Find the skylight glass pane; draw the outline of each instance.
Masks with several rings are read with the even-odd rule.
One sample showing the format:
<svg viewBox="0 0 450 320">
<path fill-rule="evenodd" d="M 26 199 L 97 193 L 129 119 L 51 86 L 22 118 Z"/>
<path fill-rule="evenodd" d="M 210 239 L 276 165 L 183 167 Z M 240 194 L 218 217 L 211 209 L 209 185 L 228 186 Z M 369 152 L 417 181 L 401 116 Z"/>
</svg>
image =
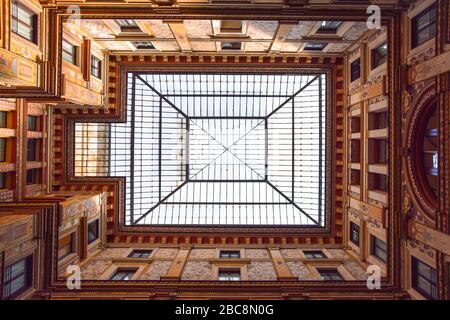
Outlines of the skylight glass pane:
<svg viewBox="0 0 450 320">
<path fill-rule="evenodd" d="M 96 162 L 97 166 L 106 166 L 109 176 L 126 176 L 125 197 L 126 224 L 151 225 L 300 225 L 324 226 L 325 206 L 326 168 L 326 77 L 320 74 L 182 74 L 169 73 L 165 74 L 129 74 L 127 94 L 127 123 L 111 123 L 106 141 L 109 149 L 100 148 L 107 158 Z M 76 158 L 81 156 L 86 147 L 81 146 L 75 150 Z M 76 133 L 76 144 L 86 137 Z"/>
</svg>

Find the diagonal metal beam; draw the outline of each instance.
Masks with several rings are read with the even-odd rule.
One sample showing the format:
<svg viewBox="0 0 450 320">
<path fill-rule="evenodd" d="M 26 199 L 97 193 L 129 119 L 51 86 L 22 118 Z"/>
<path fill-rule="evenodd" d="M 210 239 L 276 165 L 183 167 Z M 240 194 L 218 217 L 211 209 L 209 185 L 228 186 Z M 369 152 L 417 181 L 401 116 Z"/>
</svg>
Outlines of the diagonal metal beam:
<svg viewBox="0 0 450 320">
<path fill-rule="evenodd" d="M 276 191 L 291 204 L 306 216 L 310 219 L 316 224 L 318 224 L 318 222 L 307 213 L 295 203 L 274 185 L 268 181 L 266 181 L 269 186 L 270 186 Z"/>
<path fill-rule="evenodd" d="M 275 109 L 266 117 L 267 119 L 275 113 L 285 105 L 289 103 L 292 100 L 300 93 L 304 90 L 320 77 L 321 76 L 317 76 L 315 77 L 301 88 L 291 96 L 284 102 L 281 105 Z"/>
<path fill-rule="evenodd" d="M 144 79 L 139 75 L 136 75 L 137 79 L 138 78 L 145 84 L 153 91 L 163 100 L 167 103 L 172 107 L 184 117 L 187 119 L 190 118 L 185 113 L 169 100 L 162 94 L 158 91 L 152 86 Z"/>
<path fill-rule="evenodd" d="M 171 192 L 166 196 L 163 198 L 156 204 L 151 208 L 144 213 L 140 218 L 134 221 L 132 221 L 133 224 L 137 224 L 143 219 L 151 212 L 160 205 L 166 200 L 174 194 L 179 190 L 185 185 L 187 184 L 187 181 L 185 181 L 177 187 Z"/>
</svg>

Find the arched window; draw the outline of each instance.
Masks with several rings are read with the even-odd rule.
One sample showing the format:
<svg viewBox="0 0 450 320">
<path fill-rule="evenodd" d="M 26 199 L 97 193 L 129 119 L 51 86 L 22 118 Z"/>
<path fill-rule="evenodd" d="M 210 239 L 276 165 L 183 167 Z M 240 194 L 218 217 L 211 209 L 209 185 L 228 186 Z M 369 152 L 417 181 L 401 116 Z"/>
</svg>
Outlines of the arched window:
<svg viewBox="0 0 450 320">
<path fill-rule="evenodd" d="M 419 118 L 415 139 L 415 170 L 421 188 L 424 195 L 434 207 L 437 207 L 438 197 L 438 160 L 439 140 L 437 103 L 434 101 L 423 110 L 422 114 Z"/>
</svg>

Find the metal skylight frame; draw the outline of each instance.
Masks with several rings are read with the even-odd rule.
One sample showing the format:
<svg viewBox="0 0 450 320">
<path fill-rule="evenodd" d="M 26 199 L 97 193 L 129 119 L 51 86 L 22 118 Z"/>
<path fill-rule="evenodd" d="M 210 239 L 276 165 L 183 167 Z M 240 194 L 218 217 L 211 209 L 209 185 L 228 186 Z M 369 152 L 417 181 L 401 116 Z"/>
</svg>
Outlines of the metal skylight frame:
<svg viewBox="0 0 450 320">
<path fill-rule="evenodd" d="M 109 135 L 109 176 L 126 176 L 125 205 L 125 225 L 171 225 L 224 226 L 241 225 L 264 226 L 276 225 L 305 226 L 324 226 L 325 208 L 325 129 L 326 123 L 325 74 L 225 73 L 220 74 L 202 73 L 128 73 L 127 89 L 127 123 L 110 124 Z M 227 154 L 229 159 L 234 159 L 230 165 L 235 176 L 226 177 L 218 164 L 214 162 L 220 153 Z M 212 158 L 194 157 L 199 145 L 207 145 L 206 149 L 212 152 Z M 318 149 L 322 151 L 317 156 L 316 167 L 308 157 L 308 153 Z M 307 139 L 314 127 L 318 130 L 317 146 L 313 147 L 313 139 Z M 242 144 L 237 150 L 233 150 L 233 143 Z M 178 145 L 175 154 L 169 145 Z M 207 141 L 202 141 L 195 135 L 201 135 Z M 273 132 L 277 132 L 281 135 L 277 140 Z M 278 164 L 276 160 L 277 154 L 281 154 Z M 251 136 L 244 142 L 246 134 Z M 303 150 L 301 155 L 296 150 Z M 309 188 L 310 193 L 303 191 Z M 315 113 L 321 115 L 314 118 Z M 291 137 L 283 138 L 287 134 Z"/>
</svg>

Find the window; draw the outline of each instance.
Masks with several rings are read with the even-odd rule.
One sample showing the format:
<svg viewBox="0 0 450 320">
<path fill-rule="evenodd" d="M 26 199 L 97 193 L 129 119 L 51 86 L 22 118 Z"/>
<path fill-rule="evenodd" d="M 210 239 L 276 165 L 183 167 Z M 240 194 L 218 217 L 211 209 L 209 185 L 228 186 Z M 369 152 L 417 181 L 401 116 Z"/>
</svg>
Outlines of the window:
<svg viewBox="0 0 450 320">
<path fill-rule="evenodd" d="M 75 237 L 73 232 L 65 237 L 59 240 L 58 247 L 58 257 L 60 260 L 66 257 L 72 253 L 75 252 Z"/>
<path fill-rule="evenodd" d="M 360 237 L 359 239 L 360 233 L 360 227 L 358 224 L 351 222 L 350 223 L 350 241 L 354 243 L 355 245 L 359 246 L 359 245 Z"/>
<path fill-rule="evenodd" d="M 38 39 L 37 32 L 37 26 L 38 16 L 31 11 L 27 8 L 17 2 L 13 1 L 12 4 L 12 17 L 11 24 L 12 32 L 36 44 Z"/>
<path fill-rule="evenodd" d="M 240 281 L 241 279 L 241 275 L 240 270 L 235 270 L 219 269 L 219 273 L 218 275 L 219 281 Z"/>
<path fill-rule="evenodd" d="M 224 50 L 241 50 L 241 42 L 222 42 L 221 45 L 221 49 Z"/>
<path fill-rule="evenodd" d="M 135 49 L 141 49 L 154 50 L 155 48 L 152 42 L 150 41 L 135 41 L 131 43 L 137 48 Z"/>
<path fill-rule="evenodd" d="M 38 152 L 37 147 L 38 143 L 37 139 L 28 139 L 27 144 L 27 161 L 39 161 L 37 153 Z"/>
<path fill-rule="evenodd" d="M 323 259 L 327 258 L 325 254 L 321 251 L 320 250 L 314 251 L 316 250 L 312 250 L 310 251 L 303 251 L 304 254 L 307 259 Z"/>
<path fill-rule="evenodd" d="M 371 235 L 371 254 L 379 259 L 384 262 L 386 262 L 386 243 L 378 238 L 374 236 Z"/>
<path fill-rule="evenodd" d="M 63 40 L 62 43 L 62 58 L 66 61 L 74 65 L 78 65 L 78 59 L 77 55 L 78 51 L 78 47 L 70 43 L 65 40 Z"/>
<path fill-rule="evenodd" d="M 220 258 L 240 258 L 240 251 L 233 251 L 225 250 L 221 250 L 220 253 Z"/>
<path fill-rule="evenodd" d="M 223 20 L 222 22 L 221 20 L 220 32 L 223 33 L 242 33 L 242 21 L 237 20 L 239 21 L 233 20 L 235 21 L 229 20 Z"/>
<path fill-rule="evenodd" d="M 39 169 L 30 169 L 28 170 L 27 171 L 27 178 L 26 176 L 27 185 L 39 184 L 40 173 Z"/>
<path fill-rule="evenodd" d="M 111 280 L 124 280 L 122 281 L 130 280 L 136 272 L 137 270 L 137 268 L 118 268 L 117 270 L 111 278 Z"/>
<path fill-rule="evenodd" d="M 386 63 L 387 51 L 387 44 L 385 43 L 376 48 L 371 50 L 371 59 L 372 57 L 371 69 L 374 69 Z"/>
<path fill-rule="evenodd" d="M 0 138 L 0 162 L 6 162 L 6 138 Z"/>
<path fill-rule="evenodd" d="M 336 33 L 337 31 L 337 30 L 342 23 L 341 21 L 323 21 L 321 24 L 320 28 L 318 29 L 317 33 Z"/>
<path fill-rule="evenodd" d="M 125 176 L 127 192 L 125 196 L 125 224 L 130 226 L 139 225 L 202 226 L 257 225 L 324 226 L 326 217 L 326 115 L 326 75 L 304 74 L 172 73 L 129 73 L 128 78 L 128 92 L 135 94 L 135 100 L 128 99 L 127 117 L 137 119 L 100 128 L 90 123 L 77 123 L 75 127 L 75 171 L 84 174 L 83 168 L 89 169 L 84 176 L 99 172 L 111 176 Z M 100 160 L 90 160 L 94 154 Z M 280 155 L 279 147 L 286 151 Z"/>
<path fill-rule="evenodd" d="M 38 131 L 38 117 L 36 116 L 29 115 L 28 118 L 28 130 L 31 131 Z"/>
<path fill-rule="evenodd" d="M 93 221 L 88 224 L 88 244 L 90 244 L 97 240 L 99 237 L 99 221 L 98 219 Z"/>
<path fill-rule="evenodd" d="M 117 19 L 116 22 L 121 28 L 123 31 L 130 30 L 134 30 L 139 29 L 138 25 L 136 23 L 133 19 Z"/>
<path fill-rule="evenodd" d="M 95 56 L 93 55 L 91 55 L 91 75 L 92 75 L 97 78 L 100 79 L 102 78 L 102 61 Z"/>
<path fill-rule="evenodd" d="M 339 281 L 343 280 L 343 279 L 339 272 L 335 269 L 317 269 L 322 279 L 322 280 L 331 281 Z"/>
<path fill-rule="evenodd" d="M 359 79 L 360 79 L 360 73 L 361 69 L 360 62 L 361 61 L 359 57 L 358 59 L 357 59 L 351 63 L 351 82 L 355 81 Z"/>
<path fill-rule="evenodd" d="M 153 250 L 134 250 L 127 256 L 130 258 L 147 258 L 151 255 L 152 251 Z"/>
<path fill-rule="evenodd" d="M 32 256 L 29 256 L 9 266 L 5 269 L 4 278 L 3 292 L 4 298 L 8 299 L 12 299 L 16 297 L 25 291 L 32 286 L 33 259 Z"/>
<path fill-rule="evenodd" d="M 8 113 L 5 111 L 0 111 L 0 128 L 7 128 L 8 122 L 7 124 Z"/>
<path fill-rule="evenodd" d="M 419 260 L 412 256 L 412 286 L 415 290 L 428 299 L 437 299 L 437 277 L 436 270 L 427 264 Z"/>
<path fill-rule="evenodd" d="M 322 51 L 325 47 L 326 47 L 327 43 L 306 43 L 304 50 Z"/>
<path fill-rule="evenodd" d="M 6 187 L 6 173 L 2 172 L 0 172 L 0 189 L 5 189 Z"/>
<path fill-rule="evenodd" d="M 436 6 L 437 5 L 433 4 L 412 19 L 411 24 L 411 48 L 413 49 L 424 43 L 434 37 L 436 32 Z"/>
</svg>

